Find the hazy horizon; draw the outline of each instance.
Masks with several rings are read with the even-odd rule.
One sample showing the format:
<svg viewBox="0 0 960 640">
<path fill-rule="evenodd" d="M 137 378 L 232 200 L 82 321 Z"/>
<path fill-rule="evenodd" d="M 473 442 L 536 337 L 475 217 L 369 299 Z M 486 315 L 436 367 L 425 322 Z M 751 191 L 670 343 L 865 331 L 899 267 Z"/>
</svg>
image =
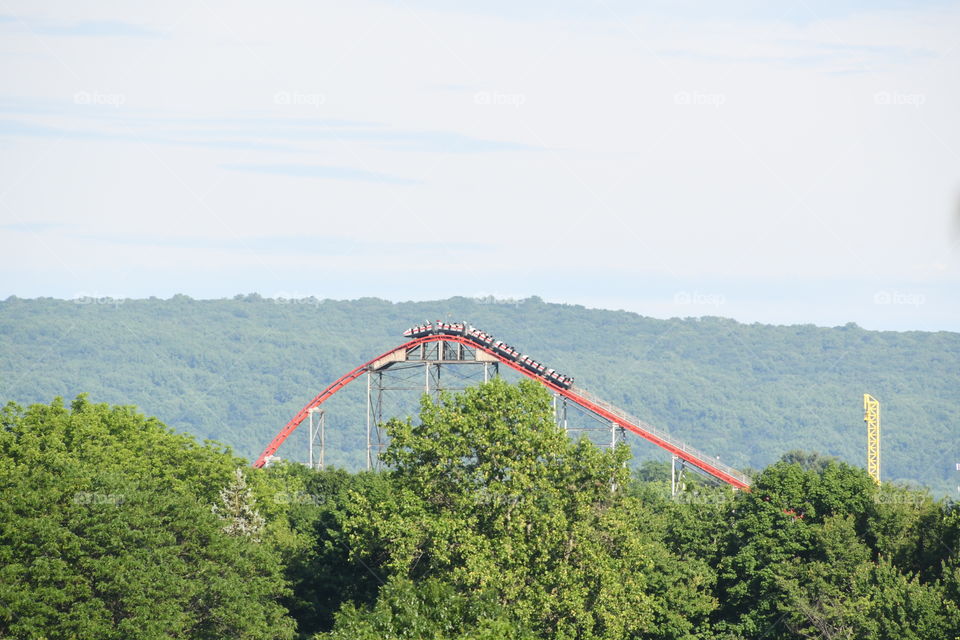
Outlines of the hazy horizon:
<svg viewBox="0 0 960 640">
<path fill-rule="evenodd" d="M 401 299 L 394 300 L 377 296 L 358 296 L 346 298 L 336 298 L 312 295 L 291 295 L 281 292 L 272 296 L 257 292 L 238 293 L 223 296 L 196 297 L 180 292 L 164 296 L 96 296 L 84 294 L 69 298 L 50 296 L 39 296 L 27 297 L 13 294 L 1 301 L 6 302 L 14 300 L 34 301 L 47 299 L 84 305 L 102 305 L 115 307 L 124 303 L 155 300 L 172 301 L 181 296 L 197 302 L 212 302 L 242 299 L 255 295 L 265 301 L 283 305 L 320 304 L 324 302 L 350 302 L 366 299 L 377 300 L 394 305 L 432 303 L 441 303 L 454 299 L 461 298 L 485 305 L 498 305 L 515 306 L 530 301 L 537 301 L 547 304 L 580 307 L 590 311 L 603 311 L 624 312 L 659 320 L 718 318 L 744 324 L 758 323 L 773 326 L 815 326 L 821 328 L 835 328 L 853 324 L 864 330 L 904 332 L 913 331 L 958 333 L 949 329 L 893 329 L 865 326 L 853 321 L 830 324 L 811 322 L 764 322 L 756 320 L 732 317 L 721 312 L 680 315 L 659 315 L 634 311 L 630 309 L 594 306 L 548 299 L 536 294 L 516 297 L 500 297 L 490 294 L 471 296 L 453 295 L 445 298 Z M 432 320 L 437 318 L 412 318 L 411 321 Z M 469 322 L 469 318 L 450 318 L 445 319 L 465 320 Z"/>
</svg>

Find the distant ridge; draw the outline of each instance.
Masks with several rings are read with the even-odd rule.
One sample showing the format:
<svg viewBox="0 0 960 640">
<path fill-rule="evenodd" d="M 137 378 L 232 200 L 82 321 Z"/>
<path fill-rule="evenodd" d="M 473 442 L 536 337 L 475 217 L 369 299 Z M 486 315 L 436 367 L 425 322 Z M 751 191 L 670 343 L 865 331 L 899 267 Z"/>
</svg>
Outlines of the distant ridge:
<svg viewBox="0 0 960 640">
<path fill-rule="evenodd" d="M 394 303 L 373 298 L 339 301 L 304 298 L 267 299 L 255 294 L 220 300 L 195 300 L 183 295 L 166 300 L 88 299 L 76 301 L 10 298 L 0 303 L 0 399 L 26 403 L 89 392 L 93 401 L 134 404 L 177 429 L 224 442 L 249 459 L 255 456 L 277 430 L 321 388 L 358 364 L 363 356 L 394 346 L 404 329 L 427 318 L 468 319 L 544 360 L 631 413 L 721 456 L 722 461 L 736 467 L 763 467 L 791 449 L 816 450 L 864 467 L 865 437 L 860 399 L 867 391 L 884 402 L 884 479 L 927 485 L 939 494 L 956 493 L 960 447 L 955 436 L 960 425 L 960 334 L 948 332 L 875 332 L 850 324 L 840 327 L 748 325 L 722 318 L 658 320 L 623 311 L 590 310 L 580 306 L 545 303 L 538 298 L 503 301 L 491 298 Z M 357 467 L 362 457 L 358 441 L 345 426 L 332 436 L 335 464 Z M 343 416 L 360 406 L 359 397 L 343 399 Z M 640 458 L 660 454 L 639 445 L 633 449 Z"/>
</svg>

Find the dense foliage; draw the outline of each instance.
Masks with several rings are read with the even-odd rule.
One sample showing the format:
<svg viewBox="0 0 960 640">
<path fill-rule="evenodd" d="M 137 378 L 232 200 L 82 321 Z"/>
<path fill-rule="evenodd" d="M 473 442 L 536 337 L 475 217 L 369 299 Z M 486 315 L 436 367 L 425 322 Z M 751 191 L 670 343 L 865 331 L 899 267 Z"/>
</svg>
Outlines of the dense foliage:
<svg viewBox="0 0 960 640">
<path fill-rule="evenodd" d="M 514 387 L 498 380 L 436 405 L 426 401 L 418 426 L 396 421 L 387 427 L 393 438 L 384 458 L 391 468 L 388 477 L 392 489 L 385 499 L 372 502 L 359 495 L 346 521 L 354 554 L 368 561 L 376 561 L 388 576 L 414 580 L 422 576 L 439 579 L 466 594 L 490 592 L 520 625 L 552 638 L 684 637 L 712 606 L 705 584 L 685 572 L 659 541 L 635 525 L 647 517 L 640 504 L 629 500 L 622 488 L 628 483 L 627 448 L 605 453 L 585 441 L 574 443 L 552 421 L 549 395 L 531 380 Z"/>
<path fill-rule="evenodd" d="M 536 383 L 495 381 L 434 401 L 424 398 L 418 421 L 391 420 L 386 471 L 354 473 L 333 469 L 320 472 L 285 462 L 263 470 L 239 469 L 240 461 L 211 442 L 202 446 L 129 408 L 92 404 L 82 395 L 68 408 L 59 401 L 23 409 L 11 404 L 3 411 L 0 435 L 0 638 L 298 638 L 320 640 L 430 639 L 435 640 L 659 639 L 684 640 L 852 638 L 871 640 L 960 638 L 960 510 L 923 492 L 872 482 L 863 470 L 829 457 L 796 451 L 757 474 L 749 494 L 689 478 L 671 495 L 668 468 L 650 461 L 628 472 L 626 448 L 606 449 L 568 439 L 553 421 L 549 394 Z"/>
<path fill-rule="evenodd" d="M 294 625 L 278 601 L 287 591 L 277 553 L 251 536 L 232 532 L 234 521 L 215 515 L 219 490 L 228 484 L 240 461 L 214 446 L 201 446 L 128 408 L 89 404 L 82 395 L 67 409 L 59 400 L 48 406 L 34 405 L 25 411 L 12 404 L 3 409 L 0 436 L 0 637 L 104 640 L 138 638 L 291 638 Z"/>
<path fill-rule="evenodd" d="M 180 431 L 226 443 L 243 456 L 254 457 L 284 423 L 320 389 L 356 365 L 400 343 L 400 333 L 411 324 L 436 317 L 467 320 L 576 379 L 585 388 L 735 466 L 763 468 L 791 449 L 819 450 L 859 467 L 865 464 L 862 394 L 868 391 L 883 402 L 883 477 L 928 486 L 938 495 L 956 494 L 960 451 L 955 434 L 960 422 L 960 334 L 867 331 L 852 325 L 838 327 L 746 325 L 719 318 L 657 320 L 627 313 L 545 303 L 535 298 L 506 304 L 490 299 L 455 298 L 437 302 L 395 304 L 371 298 L 352 301 L 264 299 L 252 294 L 231 300 L 199 301 L 180 295 L 168 300 L 27 300 L 12 298 L 0 303 L 0 396 L 25 404 L 89 392 L 103 402 L 133 403 Z M 328 462 L 358 470 L 363 462 L 363 389 L 356 383 L 328 401 Z M 305 435 L 298 433 L 279 453 L 292 459 L 304 460 Z M 658 458 L 660 451 L 635 440 L 631 445 L 637 459 Z M 408 405 L 391 407 L 387 417 L 415 414 L 415 398 Z"/>
</svg>

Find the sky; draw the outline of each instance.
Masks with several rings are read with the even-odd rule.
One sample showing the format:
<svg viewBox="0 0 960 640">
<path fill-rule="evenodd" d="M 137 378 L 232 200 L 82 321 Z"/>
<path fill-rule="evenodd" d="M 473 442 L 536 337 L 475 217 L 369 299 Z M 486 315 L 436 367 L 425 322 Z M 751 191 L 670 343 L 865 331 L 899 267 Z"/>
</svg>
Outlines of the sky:
<svg viewBox="0 0 960 640">
<path fill-rule="evenodd" d="M 428 0 L 334 2 L 182 0 L 147 2 L 0 0 L 0 298 L 45 296 L 89 300 L 186 294 L 199 299 L 253 292 L 283 298 L 429 300 L 452 296 L 524 298 L 632 311 L 655 317 L 724 316 L 748 322 L 834 326 L 854 322 L 871 330 L 960 330 L 960 2 L 715 1 L 464 2 Z"/>
</svg>

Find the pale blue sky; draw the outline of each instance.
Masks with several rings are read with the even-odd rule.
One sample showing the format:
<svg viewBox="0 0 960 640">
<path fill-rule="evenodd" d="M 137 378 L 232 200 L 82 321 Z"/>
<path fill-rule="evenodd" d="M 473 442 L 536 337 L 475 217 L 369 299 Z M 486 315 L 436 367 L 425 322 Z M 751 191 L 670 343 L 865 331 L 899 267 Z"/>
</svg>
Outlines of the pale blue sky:
<svg viewBox="0 0 960 640">
<path fill-rule="evenodd" d="M 283 297 L 430 299 L 454 295 L 522 297 L 629 310 L 658 317 L 720 315 L 752 322 L 840 324 L 853 321 L 870 328 L 960 331 L 960 14 L 959 2 L 628 2 L 624 0 L 459 3 L 430 0 L 356 3 L 181 1 L 151 4 L 5 0 L 0 12 L 0 296 L 226 297 L 251 291 Z"/>
</svg>

